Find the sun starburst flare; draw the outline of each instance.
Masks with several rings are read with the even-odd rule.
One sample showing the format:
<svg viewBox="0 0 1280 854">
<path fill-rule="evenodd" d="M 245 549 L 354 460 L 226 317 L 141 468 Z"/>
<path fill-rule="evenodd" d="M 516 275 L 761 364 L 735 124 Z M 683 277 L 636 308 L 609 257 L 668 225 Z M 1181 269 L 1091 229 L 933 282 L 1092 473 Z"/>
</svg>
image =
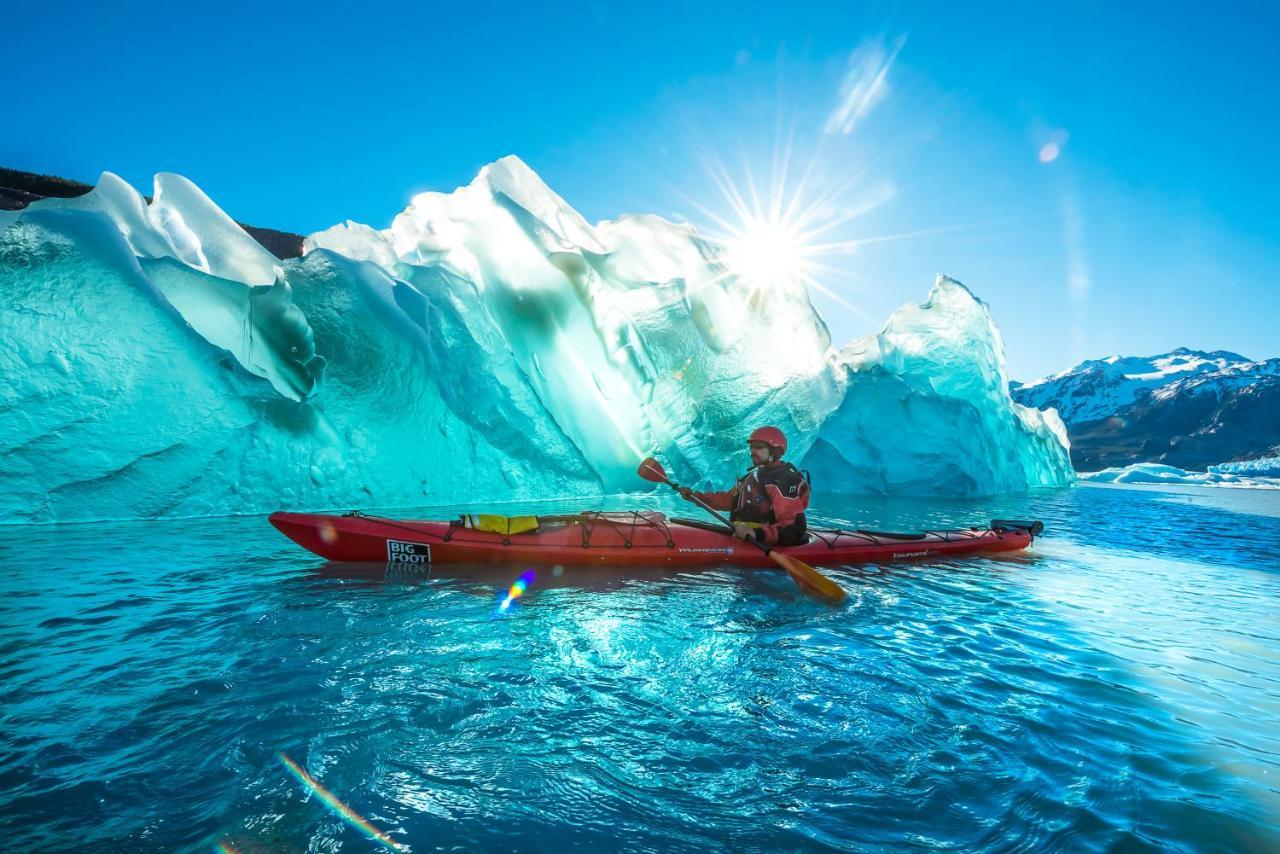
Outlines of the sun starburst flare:
<svg viewBox="0 0 1280 854">
<path fill-rule="evenodd" d="M 857 277 L 846 265 L 832 266 L 823 259 L 852 254 L 860 241 L 833 238 L 843 226 L 894 197 L 894 188 L 885 182 L 869 190 L 856 190 L 864 175 L 842 180 L 818 180 L 818 159 L 816 155 L 800 170 L 793 169 L 794 143 L 790 140 L 776 149 L 767 186 L 763 190 L 745 157 L 741 179 L 736 181 L 718 155 L 705 152 L 701 157 L 705 170 L 724 200 L 721 212 L 686 196 L 686 200 L 706 219 L 705 237 L 717 250 L 723 270 L 703 287 L 728 282 L 744 289 L 747 300 L 800 285 L 822 294 L 870 323 L 873 319 L 827 284 Z"/>
</svg>

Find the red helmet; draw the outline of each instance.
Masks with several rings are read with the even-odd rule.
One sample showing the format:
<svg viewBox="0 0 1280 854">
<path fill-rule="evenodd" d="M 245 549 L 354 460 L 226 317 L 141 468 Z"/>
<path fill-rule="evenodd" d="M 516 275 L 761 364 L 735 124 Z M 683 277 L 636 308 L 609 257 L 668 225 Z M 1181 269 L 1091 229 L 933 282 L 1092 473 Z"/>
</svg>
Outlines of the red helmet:
<svg viewBox="0 0 1280 854">
<path fill-rule="evenodd" d="M 771 426 L 764 426 L 752 431 L 747 443 L 761 442 L 774 448 L 778 456 L 785 454 L 787 447 L 787 441 L 785 435 L 778 428 Z"/>
</svg>

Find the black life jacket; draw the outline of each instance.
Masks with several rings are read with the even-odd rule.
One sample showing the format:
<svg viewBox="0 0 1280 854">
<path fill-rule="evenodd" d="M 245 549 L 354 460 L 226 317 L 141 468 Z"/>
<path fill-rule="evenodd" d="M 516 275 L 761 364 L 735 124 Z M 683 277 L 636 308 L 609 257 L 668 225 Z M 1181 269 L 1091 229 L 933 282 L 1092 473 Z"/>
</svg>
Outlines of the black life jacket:
<svg viewBox="0 0 1280 854">
<path fill-rule="evenodd" d="M 766 488 L 769 484 L 776 485 L 783 497 L 798 498 L 802 489 L 807 489 L 807 481 L 795 466 L 785 461 L 778 461 L 751 469 L 737 483 L 734 489 L 736 499 L 730 517 L 732 521 L 752 522 L 772 525 L 776 520 Z M 799 513 L 795 523 L 803 531 L 806 527 L 805 514 Z"/>
</svg>

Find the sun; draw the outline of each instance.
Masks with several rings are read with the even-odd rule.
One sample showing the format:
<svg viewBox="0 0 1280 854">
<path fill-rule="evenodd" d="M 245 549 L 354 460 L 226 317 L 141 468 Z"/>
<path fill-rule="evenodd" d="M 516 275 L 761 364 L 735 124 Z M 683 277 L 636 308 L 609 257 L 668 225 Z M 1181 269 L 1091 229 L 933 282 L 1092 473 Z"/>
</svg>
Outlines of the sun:
<svg viewBox="0 0 1280 854">
<path fill-rule="evenodd" d="M 820 179 L 817 156 L 797 169 L 792 162 L 792 144 L 790 139 L 776 149 L 766 182 L 760 182 L 744 157 L 742 173 L 736 181 L 721 158 L 708 148 L 700 158 L 712 183 L 722 196 L 721 205 L 708 205 L 686 196 L 686 200 L 705 218 L 699 229 L 715 250 L 722 272 L 705 286 L 719 284 L 743 291 L 743 296 L 752 301 L 761 296 L 803 288 L 819 292 L 868 321 L 865 313 L 831 288 L 834 280 L 846 280 L 853 275 L 846 262 L 834 267 L 825 262 L 833 256 L 849 256 L 860 242 L 838 236 L 851 221 L 864 215 L 892 196 L 881 189 L 870 194 L 856 191 L 860 176 L 843 179 Z"/>
<path fill-rule="evenodd" d="M 785 223 L 762 220 L 747 223 L 740 233 L 732 237 L 724 247 L 724 261 L 727 268 L 738 280 L 756 289 L 789 284 L 807 279 L 804 246 L 801 235 Z"/>
</svg>

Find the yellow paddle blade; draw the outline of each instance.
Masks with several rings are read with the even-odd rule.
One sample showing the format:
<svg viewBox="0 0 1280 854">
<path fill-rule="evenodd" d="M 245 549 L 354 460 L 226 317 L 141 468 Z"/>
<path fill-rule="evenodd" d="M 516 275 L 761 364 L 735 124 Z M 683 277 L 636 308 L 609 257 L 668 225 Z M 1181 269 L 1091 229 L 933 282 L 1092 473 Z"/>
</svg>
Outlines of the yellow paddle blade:
<svg viewBox="0 0 1280 854">
<path fill-rule="evenodd" d="M 844 601 L 847 594 L 840 586 L 807 564 L 792 557 L 775 551 L 769 551 L 770 557 L 789 574 L 802 589 L 811 594 L 836 603 Z"/>
</svg>

